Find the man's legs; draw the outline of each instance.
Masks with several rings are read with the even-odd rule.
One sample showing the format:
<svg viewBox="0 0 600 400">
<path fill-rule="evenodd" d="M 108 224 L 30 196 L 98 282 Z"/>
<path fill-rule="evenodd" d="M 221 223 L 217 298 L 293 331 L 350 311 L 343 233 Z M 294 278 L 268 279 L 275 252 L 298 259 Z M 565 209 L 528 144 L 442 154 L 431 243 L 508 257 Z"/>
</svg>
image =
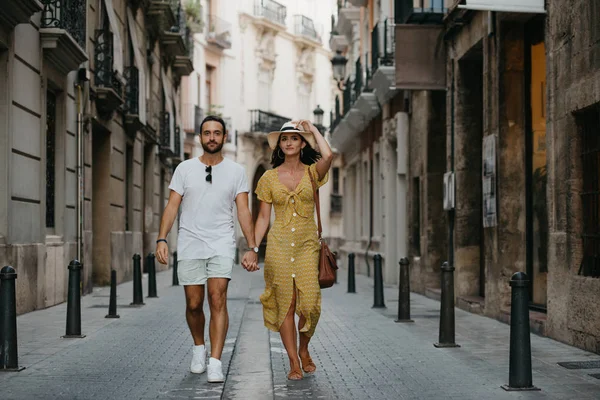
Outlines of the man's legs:
<svg viewBox="0 0 600 400">
<path fill-rule="evenodd" d="M 227 306 L 227 291 L 229 279 L 225 278 L 208 278 L 208 300 L 211 314 L 210 319 L 209 330 L 211 346 L 211 358 L 219 359 L 220 361 L 229 325 L 229 320 Z"/>
<path fill-rule="evenodd" d="M 196 346 L 205 344 L 204 336 L 205 322 L 205 316 L 203 311 L 204 293 L 204 285 L 186 285 L 184 288 L 186 300 L 186 319 L 193 339 Z"/>
</svg>

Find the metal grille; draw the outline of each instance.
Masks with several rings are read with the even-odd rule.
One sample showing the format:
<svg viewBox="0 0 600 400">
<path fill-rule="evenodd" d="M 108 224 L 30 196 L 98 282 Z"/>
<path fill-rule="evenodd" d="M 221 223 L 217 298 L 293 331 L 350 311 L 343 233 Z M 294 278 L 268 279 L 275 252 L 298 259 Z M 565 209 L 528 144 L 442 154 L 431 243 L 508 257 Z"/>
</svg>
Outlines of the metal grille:
<svg viewBox="0 0 600 400">
<path fill-rule="evenodd" d="M 379 28 L 379 24 L 376 24 L 373 29 L 371 36 L 371 44 L 372 50 L 371 57 L 372 55 L 371 63 L 371 67 L 374 72 L 378 69 L 379 65 L 380 52 L 379 49 L 379 35 L 380 37 Z"/>
<path fill-rule="evenodd" d="M 295 21 L 295 34 L 301 36 L 305 36 L 315 40 L 320 41 L 320 37 L 315 27 L 313 20 L 305 16 L 301 15 L 297 15 L 294 17 Z"/>
<path fill-rule="evenodd" d="M 85 0 L 41 0 L 43 7 L 41 22 L 42 28 L 58 28 L 66 30 L 76 41 L 85 50 L 86 2 Z"/>
<path fill-rule="evenodd" d="M 444 5 L 444 0 L 395 0 L 395 20 L 399 23 L 441 23 L 444 15 L 447 10 Z"/>
<path fill-rule="evenodd" d="M 122 96 L 122 85 L 117 76 L 116 72 L 113 68 L 113 35 L 106 26 L 103 30 L 96 30 L 95 37 L 95 85 L 100 87 L 111 88 L 120 96 Z"/>
<path fill-rule="evenodd" d="M 582 115 L 579 121 L 582 142 L 582 172 L 583 188 L 581 196 L 582 202 L 583 234 L 583 257 L 580 268 L 579 274 L 585 276 L 600 277 L 600 163 L 600 105 Z"/>
<path fill-rule="evenodd" d="M 395 34 L 394 19 L 389 18 L 384 21 L 383 34 L 383 56 L 380 62 L 382 65 L 389 66 L 394 65 L 395 47 Z"/>
<path fill-rule="evenodd" d="M 126 95 L 126 110 L 127 114 L 135 115 L 139 115 L 139 72 L 136 66 L 130 66 L 125 69 L 124 74 L 126 81 L 125 93 Z"/>
<path fill-rule="evenodd" d="M 174 141 L 174 152 L 177 157 L 179 157 L 181 153 L 181 144 L 180 139 L 181 131 L 179 126 L 175 126 Z"/>
<path fill-rule="evenodd" d="M 162 112 L 161 115 L 160 141 L 161 147 L 166 149 L 170 148 L 170 114 L 167 112 Z"/>
<path fill-rule="evenodd" d="M 341 213 L 342 211 L 342 205 L 343 203 L 342 196 L 338 194 L 333 194 L 333 192 L 330 196 L 331 201 L 330 206 L 330 212 L 333 213 Z"/>
<path fill-rule="evenodd" d="M 285 26 L 285 21 L 287 14 L 287 7 L 275 1 L 269 0 L 260 0 L 256 2 L 255 9 L 255 15 L 258 16 L 264 17 L 272 21 L 280 24 Z"/>
<path fill-rule="evenodd" d="M 46 98 L 46 227 L 51 228 L 55 227 L 55 161 L 56 139 L 56 96 L 52 91 L 47 91 Z"/>
<path fill-rule="evenodd" d="M 355 70 L 354 91 L 354 99 L 357 99 L 360 95 L 362 91 L 363 83 L 363 72 L 361 60 L 361 57 L 359 56 L 356 61 L 355 64 Z"/>
<path fill-rule="evenodd" d="M 250 132 L 262 132 L 267 133 L 273 131 L 279 130 L 283 124 L 289 121 L 291 119 L 279 115 L 267 112 L 260 110 L 251 110 L 251 125 Z"/>
</svg>

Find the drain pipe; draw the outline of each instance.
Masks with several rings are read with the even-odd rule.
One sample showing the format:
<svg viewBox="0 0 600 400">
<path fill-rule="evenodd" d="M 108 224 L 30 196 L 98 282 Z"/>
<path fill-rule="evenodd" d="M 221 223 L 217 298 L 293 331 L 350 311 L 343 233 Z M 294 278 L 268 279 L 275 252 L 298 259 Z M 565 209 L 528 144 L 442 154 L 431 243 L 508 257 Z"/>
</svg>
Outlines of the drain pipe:
<svg viewBox="0 0 600 400">
<path fill-rule="evenodd" d="M 367 267 L 367 277 L 370 277 L 370 267 L 368 254 L 372 244 L 373 232 L 373 196 L 374 192 L 373 167 L 373 149 L 371 146 L 370 150 L 369 171 L 370 182 L 369 189 L 369 234 L 368 243 L 365 252 L 365 259 Z"/>
<path fill-rule="evenodd" d="M 450 106 L 451 118 L 451 153 L 450 157 L 451 165 L 450 169 L 453 175 L 455 174 L 455 157 L 454 153 L 455 141 L 455 64 L 454 59 L 451 59 L 451 102 Z M 454 233 L 455 211 L 455 204 L 448 212 L 448 262 L 451 267 L 454 267 Z M 453 184 L 454 193 L 453 197 L 456 202 L 456 193 L 455 184 Z M 454 175 L 453 179 L 456 183 L 456 178 Z"/>
<path fill-rule="evenodd" d="M 84 183 L 84 140 L 83 136 L 84 128 L 84 86 L 89 79 L 87 68 L 81 68 L 78 72 L 77 82 L 75 86 L 76 90 L 77 124 L 76 140 L 77 154 L 77 203 L 76 207 L 77 231 L 77 259 L 83 264 L 82 256 L 83 254 L 83 236 L 84 214 L 84 192 L 85 188 Z"/>
</svg>

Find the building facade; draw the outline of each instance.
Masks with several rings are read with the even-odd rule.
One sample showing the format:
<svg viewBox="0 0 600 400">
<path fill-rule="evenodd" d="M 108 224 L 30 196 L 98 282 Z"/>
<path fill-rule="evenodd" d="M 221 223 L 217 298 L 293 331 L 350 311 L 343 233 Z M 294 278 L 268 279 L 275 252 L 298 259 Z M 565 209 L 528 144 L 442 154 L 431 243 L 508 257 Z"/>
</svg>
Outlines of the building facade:
<svg viewBox="0 0 600 400">
<path fill-rule="evenodd" d="M 389 51 L 378 43 L 383 2 L 351 1 L 341 4 L 333 37 L 348 62 L 333 141 L 343 154 L 345 182 L 344 209 L 345 239 L 342 254 L 355 253 L 360 273 L 369 272 L 366 258 L 377 252 L 383 255 L 386 282 L 395 282 L 399 257 L 409 257 L 412 290 L 437 298 L 440 293 L 440 266 L 445 260 L 454 266 L 456 306 L 508 322 L 511 298 L 510 278 L 516 271 L 526 272 L 530 280 L 530 318 L 533 331 L 598 353 L 600 318 L 594 303 L 599 297 L 598 148 L 599 92 L 598 34 L 594 24 L 600 5 L 599 1 L 576 1 L 570 4 L 558 1 L 527 0 L 455 1 L 401 0 L 390 3 L 387 15 L 394 15 L 395 42 L 392 70 L 381 67 Z M 379 60 L 367 56 L 368 51 L 379 55 Z M 397 221 L 397 227 L 385 226 L 390 220 Z M 387 85 L 382 79 L 385 74 L 391 78 Z"/>
<path fill-rule="evenodd" d="M 0 55 L 3 59 L 0 75 L 3 97 L 0 108 L 0 134 L 2 146 L 2 185 L 7 188 L 0 203 L 0 262 L 17 269 L 17 310 L 21 313 L 57 304 L 66 300 L 69 260 L 78 259 L 83 263 L 83 293 L 90 293 L 93 284 L 109 284 L 111 269 L 117 270 L 118 282 L 131 279 L 133 253 L 144 255 L 153 250 L 161 212 L 169 193 L 166 187 L 175 164 L 183 158 L 179 92 L 181 77 L 190 73 L 192 68 L 187 42 L 189 34 L 185 12 L 178 1 L 148 0 L 124 0 L 12 1 L 4 3 L 1 12 Z"/>
<path fill-rule="evenodd" d="M 323 31 L 329 22 L 330 11 L 335 5 L 333 1 L 310 0 L 301 2 L 264 0 L 226 1 L 202 0 L 201 5 L 206 23 L 201 32 L 195 35 L 195 72 L 184 80 L 183 97 L 189 118 L 186 124 L 186 156 L 197 156 L 203 153 L 196 134 L 202 118 L 210 114 L 221 115 L 227 123 L 228 141 L 224 147 L 224 155 L 245 166 L 251 188 L 251 209 L 256 220 L 259 202 L 254 193 L 257 182 L 264 172 L 270 168 L 271 150 L 267 146 L 266 133 L 280 129 L 284 122 L 293 119 L 310 119 L 316 123 L 315 110 L 325 116 L 320 128 L 325 137 L 329 138 L 327 122 L 330 111 L 332 84 L 330 62 L 331 54 L 325 41 Z M 340 159 L 332 170 L 330 182 L 320 190 L 324 236 L 335 242 L 341 235 Z M 238 226 L 237 235 L 240 252 L 247 246 Z"/>
</svg>

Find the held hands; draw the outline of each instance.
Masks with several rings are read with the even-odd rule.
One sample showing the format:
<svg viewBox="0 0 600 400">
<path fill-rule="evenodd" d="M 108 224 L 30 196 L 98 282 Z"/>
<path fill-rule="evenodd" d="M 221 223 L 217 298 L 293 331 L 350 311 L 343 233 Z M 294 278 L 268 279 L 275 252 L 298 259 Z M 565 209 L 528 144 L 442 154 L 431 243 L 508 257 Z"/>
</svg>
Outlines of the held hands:
<svg viewBox="0 0 600 400">
<path fill-rule="evenodd" d="M 167 243 L 163 242 L 158 242 L 157 245 L 155 254 L 156 258 L 157 261 L 162 264 L 167 264 L 168 262 L 168 247 Z"/>
<path fill-rule="evenodd" d="M 247 251 L 244 255 L 242 262 L 242 264 L 243 268 L 250 272 L 253 272 L 259 270 L 258 263 L 258 254 L 253 251 Z"/>
</svg>

